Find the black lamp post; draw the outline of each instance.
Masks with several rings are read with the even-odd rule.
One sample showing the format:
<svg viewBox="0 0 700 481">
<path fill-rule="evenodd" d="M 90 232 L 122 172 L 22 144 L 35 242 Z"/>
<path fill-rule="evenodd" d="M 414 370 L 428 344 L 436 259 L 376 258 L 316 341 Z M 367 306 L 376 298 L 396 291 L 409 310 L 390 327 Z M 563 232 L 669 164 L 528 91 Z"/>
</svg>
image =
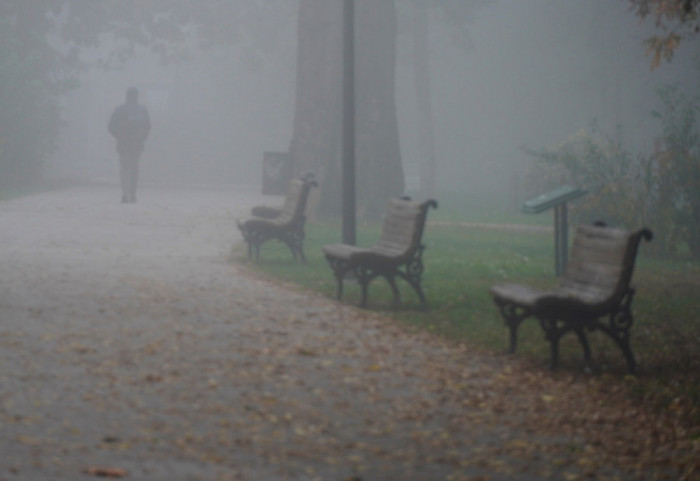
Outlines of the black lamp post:
<svg viewBox="0 0 700 481">
<path fill-rule="evenodd" d="M 355 122 L 354 61 L 354 0 L 343 0 L 343 94 L 342 147 L 343 151 L 342 166 L 342 215 L 343 221 L 342 242 L 347 244 L 356 245 L 356 207 L 355 184 Z"/>
</svg>

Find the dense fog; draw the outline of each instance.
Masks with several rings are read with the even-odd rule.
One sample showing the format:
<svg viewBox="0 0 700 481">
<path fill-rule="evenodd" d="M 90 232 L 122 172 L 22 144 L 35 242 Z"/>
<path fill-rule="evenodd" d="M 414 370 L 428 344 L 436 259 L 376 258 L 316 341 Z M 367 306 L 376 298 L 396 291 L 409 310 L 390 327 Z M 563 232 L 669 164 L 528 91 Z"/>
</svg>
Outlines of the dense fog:
<svg viewBox="0 0 700 481">
<path fill-rule="evenodd" d="M 697 89 L 698 40 L 682 44 L 672 61 L 652 71 L 643 42 L 653 31 L 653 25 L 641 24 L 624 1 L 500 0 L 475 9 L 468 25 L 468 44 L 458 43 L 437 16 L 431 17 L 430 36 L 431 82 L 439 189 L 505 190 L 528 160 L 521 147 L 544 148 L 555 144 L 595 121 L 610 133 L 620 124 L 627 146 L 634 151 L 649 149 L 658 128 L 650 114 L 655 105 L 655 88 L 674 81 Z M 151 111 L 153 129 L 141 162 L 144 187 L 155 184 L 207 183 L 252 185 L 260 183 L 263 151 L 287 151 L 292 133 L 295 88 L 296 18 L 290 17 L 284 22 L 277 21 L 275 41 L 261 49 L 244 42 L 235 47 L 195 50 L 191 60 L 163 66 L 155 55 L 142 49 L 120 70 L 106 72 L 95 70 L 82 75 L 82 86 L 65 97 L 64 124 L 58 150 L 48 166 L 50 175 L 116 183 L 117 161 L 113 141 L 106 128 L 110 112 L 123 101 L 126 88 L 133 85 L 140 88 L 141 100 Z M 403 166 L 410 187 L 418 173 L 416 115 L 410 47 L 399 25 L 396 89 Z"/>
<path fill-rule="evenodd" d="M 649 149 L 658 128 L 650 114 L 656 105 L 655 89 L 662 84 L 676 82 L 698 89 L 698 43 L 684 45 L 670 64 L 664 63 L 652 73 L 643 42 L 654 30 L 629 13 L 627 2 L 596 1 L 592 2 L 539 0 L 525 2 L 501 1 L 479 11 L 471 27 L 472 48 L 467 52 L 446 48 L 435 55 L 433 79 L 438 157 L 442 171 L 442 186 L 457 187 L 450 179 L 461 179 L 474 189 L 484 185 L 482 181 L 471 183 L 473 179 L 508 181 L 512 171 L 519 172 L 526 159 L 520 147 L 542 148 L 554 146 L 595 121 L 613 136 L 616 125 L 621 125 L 626 145 L 633 150 Z M 406 144 L 405 155 L 411 156 Z"/>
</svg>

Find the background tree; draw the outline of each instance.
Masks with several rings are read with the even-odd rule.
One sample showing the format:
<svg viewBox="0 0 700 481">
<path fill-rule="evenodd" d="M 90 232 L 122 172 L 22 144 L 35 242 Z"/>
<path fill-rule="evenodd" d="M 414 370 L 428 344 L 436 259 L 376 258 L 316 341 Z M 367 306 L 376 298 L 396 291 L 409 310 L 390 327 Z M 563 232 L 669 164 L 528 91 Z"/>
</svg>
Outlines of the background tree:
<svg viewBox="0 0 700 481">
<path fill-rule="evenodd" d="M 430 0 L 416 0 L 412 1 L 399 4 L 405 11 L 398 17 L 406 23 L 400 30 L 407 32 L 411 44 L 409 48 L 412 53 L 415 99 L 416 104 L 418 141 L 417 152 L 420 176 L 420 195 L 425 198 L 432 198 L 436 195 L 438 169 L 435 148 L 435 131 L 431 91 L 430 58 L 431 44 L 430 39 L 431 23 L 437 19 L 447 28 L 454 42 L 466 49 L 470 45 L 468 29 L 468 24 L 472 18 L 476 8 L 487 4 L 489 0 Z"/>
<path fill-rule="evenodd" d="M 430 66 L 429 5 L 424 2 L 414 2 L 408 5 L 411 11 L 408 29 L 412 40 L 414 83 L 417 116 L 418 140 L 417 152 L 420 176 L 420 193 L 423 198 L 434 198 L 436 189 L 437 165 L 435 150 L 435 140 L 433 107 L 431 95 Z"/>
<path fill-rule="evenodd" d="M 78 85 L 78 78 L 89 68 L 116 69 L 142 49 L 150 49 L 165 63 L 186 59 L 202 48 L 230 45 L 236 43 L 248 45 L 247 54 L 251 58 L 260 50 L 264 50 L 275 38 L 274 21 L 281 15 L 269 15 L 271 11 L 290 12 L 296 6 L 284 0 L 269 1 L 224 2 L 217 0 L 153 0 L 146 2 L 134 0 L 31 0 L 1 0 L 0 5 L 0 138 L 0 184 L 26 182 L 36 177 L 52 149 L 59 131 L 61 114 L 60 103 L 62 95 Z"/>
<path fill-rule="evenodd" d="M 393 0 L 357 0 L 355 5 L 356 133 L 356 177 L 359 218 L 376 218 L 380 216 L 388 199 L 404 193 L 404 178 L 400 152 L 394 89 L 396 53 L 396 13 Z M 337 215 L 340 211 L 341 173 L 340 165 L 341 159 L 341 47 L 342 3 L 323 0 L 301 0 L 299 5 L 298 30 L 297 87 L 294 123 L 290 149 L 295 175 L 312 170 L 320 180 L 320 201 L 318 213 L 323 216 Z"/>
<path fill-rule="evenodd" d="M 58 99 L 61 93 L 72 86 L 69 72 L 76 67 L 75 57 L 72 52 L 64 53 L 58 51 L 48 43 L 47 36 L 52 27 L 51 10 L 45 2 L 1 2 L 0 7 L 0 185 L 5 186 L 17 183 L 27 183 L 39 172 L 43 161 L 53 147 L 58 132 L 60 113 Z"/>
<path fill-rule="evenodd" d="M 656 140 L 652 166 L 649 172 L 653 184 L 659 210 L 670 218 L 674 238 L 685 242 L 689 248 L 694 259 L 700 259 L 700 137 L 697 120 L 700 109 L 700 92 L 696 92 L 694 97 L 687 96 L 676 86 L 666 86 L 658 90 L 658 95 L 662 102 L 663 108 L 652 114 L 659 121 L 662 131 Z"/>
<path fill-rule="evenodd" d="M 650 17 L 654 19 L 655 24 L 663 33 L 659 35 L 653 35 L 646 40 L 647 54 L 651 56 L 651 69 L 658 67 L 662 58 L 670 61 L 681 42 L 697 34 L 700 30 L 700 0 L 630 0 L 633 12 L 642 19 Z"/>
<path fill-rule="evenodd" d="M 643 155 L 634 155 L 624 145 L 620 131 L 614 136 L 608 136 L 593 124 L 590 130 L 582 130 L 554 148 L 541 150 L 525 150 L 538 161 L 530 173 L 551 188 L 564 182 L 584 187 L 589 193 L 572 209 L 572 218 L 579 223 L 589 223 L 602 219 L 613 225 L 621 225 L 631 229 L 640 226 L 649 226 L 655 233 L 655 241 L 649 250 L 659 255 L 673 255 L 681 245 L 686 245 L 693 259 L 700 259 L 700 141 L 697 119 L 700 108 L 700 94 L 687 95 L 674 84 L 656 90 L 663 108 L 651 113 L 658 120 L 661 131 L 655 135 L 653 152 Z"/>
</svg>

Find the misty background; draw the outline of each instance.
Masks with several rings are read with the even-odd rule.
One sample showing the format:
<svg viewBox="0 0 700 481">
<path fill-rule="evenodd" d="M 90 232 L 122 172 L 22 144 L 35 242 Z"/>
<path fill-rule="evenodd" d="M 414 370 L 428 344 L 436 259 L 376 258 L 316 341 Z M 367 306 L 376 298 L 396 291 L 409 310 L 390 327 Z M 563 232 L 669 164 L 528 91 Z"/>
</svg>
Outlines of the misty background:
<svg viewBox="0 0 700 481">
<path fill-rule="evenodd" d="M 672 82 L 690 90 L 698 87 L 698 39 L 682 44 L 671 62 L 651 71 L 643 42 L 655 29 L 632 14 L 626 1 L 494 0 L 475 9 L 468 23 L 468 42 L 455 42 L 453 33 L 433 14 L 430 19 L 430 64 L 438 190 L 509 191 L 530 160 L 521 147 L 540 149 L 553 146 L 596 121 L 602 130 L 612 132 L 621 125 L 626 147 L 634 151 L 650 150 L 659 128 L 650 114 L 657 104 L 655 89 Z M 294 114 L 297 28 L 295 15 L 271 16 L 269 28 L 274 32 L 265 45 L 254 45 L 243 29 L 242 41 L 204 50 L 193 48 L 190 60 L 163 65 L 156 54 L 141 48 L 119 70 L 89 70 L 80 76 L 80 86 L 63 97 L 63 123 L 56 151 L 46 165 L 47 177 L 117 183 L 118 161 L 106 124 L 114 107 L 123 102 L 125 90 L 133 85 L 140 89 L 140 101 L 150 109 L 153 128 L 141 161 L 142 185 L 248 185 L 261 183 L 263 152 L 289 150 Z M 396 95 L 402 164 L 409 189 L 419 174 L 415 97 L 409 42 L 402 30 L 399 13 Z M 100 59 L 110 49 L 109 39 L 88 54 Z"/>
</svg>

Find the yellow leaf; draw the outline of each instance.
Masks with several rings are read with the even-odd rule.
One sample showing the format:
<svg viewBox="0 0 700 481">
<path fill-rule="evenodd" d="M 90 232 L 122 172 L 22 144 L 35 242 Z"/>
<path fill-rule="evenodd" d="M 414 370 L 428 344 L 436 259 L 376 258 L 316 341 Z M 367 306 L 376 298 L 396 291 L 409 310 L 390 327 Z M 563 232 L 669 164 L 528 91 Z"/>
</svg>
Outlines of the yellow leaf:
<svg viewBox="0 0 700 481">
<path fill-rule="evenodd" d="M 18 435 L 17 437 L 17 441 L 22 444 L 24 445 L 31 446 L 36 446 L 41 444 L 41 440 L 38 439 L 28 435 Z"/>
<path fill-rule="evenodd" d="M 532 443 L 528 441 L 520 439 L 516 440 L 515 440 L 510 443 L 512 447 L 517 448 L 528 448 L 532 447 Z"/>
</svg>

